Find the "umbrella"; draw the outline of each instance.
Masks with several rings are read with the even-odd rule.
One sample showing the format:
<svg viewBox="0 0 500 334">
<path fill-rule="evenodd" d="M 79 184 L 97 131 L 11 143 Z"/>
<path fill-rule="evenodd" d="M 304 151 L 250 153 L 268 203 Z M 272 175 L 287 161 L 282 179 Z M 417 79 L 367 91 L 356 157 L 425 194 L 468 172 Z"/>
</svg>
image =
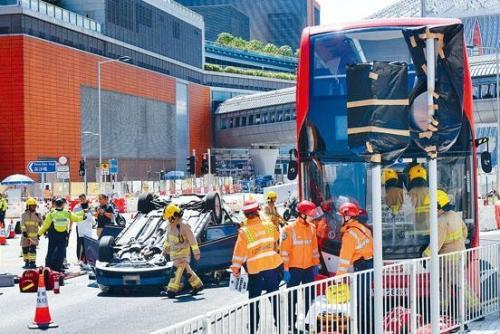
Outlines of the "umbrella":
<svg viewBox="0 0 500 334">
<path fill-rule="evenodd" d="M 9 176 L 2 181 L 0 185 L 30 185 L 36 182 L 29 177 L 24 175 L 19 174 L 15 174 L 10 176 Z"/>
</svg>

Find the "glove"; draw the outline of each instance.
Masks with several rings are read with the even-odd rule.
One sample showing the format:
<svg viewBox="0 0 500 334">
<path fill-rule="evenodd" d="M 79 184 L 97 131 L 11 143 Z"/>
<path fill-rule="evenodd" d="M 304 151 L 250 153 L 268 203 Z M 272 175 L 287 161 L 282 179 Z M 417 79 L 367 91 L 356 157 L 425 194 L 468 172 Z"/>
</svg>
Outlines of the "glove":
<svg viewBox="0 0 500 334">
<path fill-rule="evenodd" d="M 289 271 L 285 270 L 283 273 L 283 281 L 288 284 L 289 283 L 291 279 L 291 275 Z"/>
<path fill-rule="evenodd" d="M 313 272 L 313 276 L 315 277 L 319 274 L 320 270 L 320 267 L 319 266 L 315 266 L 312 268 Z"/>
<path fill-rule="evenodd" d="M 22 232 L 22 236 L 26 238 L 28 238 L 28 236 L 27 232 Z"/>
</svg>

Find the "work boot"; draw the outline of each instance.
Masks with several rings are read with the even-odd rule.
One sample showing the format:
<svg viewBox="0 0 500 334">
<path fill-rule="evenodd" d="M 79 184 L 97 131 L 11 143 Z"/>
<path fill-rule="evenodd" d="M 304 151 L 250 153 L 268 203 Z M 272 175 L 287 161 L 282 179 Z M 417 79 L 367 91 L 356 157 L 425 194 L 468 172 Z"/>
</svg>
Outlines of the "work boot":
<svg viewBox="0 0 500 334">
<path fill-rule="evenodd" d="M 32 261 L 28 263 L 28 265 L 30 269 L 35 269 L 36 267 L 36 263 Z"/>
<path fill-rule="evenodd" d="M 28 261 L 25 261 L 25 265 L 21 268 L 26 269 L 30 269 L 30 266 Z"/>
<path fill-rule="evenodd" d="M 174 299 L 176 297 L 176 293 L 172 291 L 168 291 L 170 290 L 166 291 L 161 291 L 160 296 L 164 296 L 165 298 L 165 296 L 171 299 Z"/>
<path fill-rule="evenodd" d="M 193 296 L 197 295 L 200 292 L 204 289 L 204 286 L 202 285 L 198 287 L 192 289 L 191 294 Z"/>
</svg>

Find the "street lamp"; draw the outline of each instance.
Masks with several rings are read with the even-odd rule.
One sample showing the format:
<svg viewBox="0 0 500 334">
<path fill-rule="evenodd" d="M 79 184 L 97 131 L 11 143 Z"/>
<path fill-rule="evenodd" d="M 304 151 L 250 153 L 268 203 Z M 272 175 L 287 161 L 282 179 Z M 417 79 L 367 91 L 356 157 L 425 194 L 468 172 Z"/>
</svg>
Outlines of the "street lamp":
<svg viewBox="0 0 500 334">
<path fill-rule="evenodd" d="M 496 116 L 497 122 L 496 145 L 496 158 L 497 162 L 496 183 L 496 188 L 497 194 L 500 194 L 500 167 L 499 163 L 500 155 L 500 62 L 499 51 L 500 51 L 498 46 L 494 47 L 472 46 L 468 45 L 467 48 L 472 49 L 478 48 L 486 50 L 495 50 L 496 74 Z"/>
<path fill-rule="evenodd" d="M 97 64 L 98 88 L 98 129 L 99 143 L 98 148 L 99 146 L 99 187 L 102 192 L 102 173 L 101 169 L 102 161 L 102 121 L 101 116 L 102 112 L 101 91 L 101 65 L 106 63 L 117 62 L 127 62 L 131 60 L 131 58 L 127 56 L 121 56 L 115 59 L 111 59 L 100 61 Z"/>
</svg>

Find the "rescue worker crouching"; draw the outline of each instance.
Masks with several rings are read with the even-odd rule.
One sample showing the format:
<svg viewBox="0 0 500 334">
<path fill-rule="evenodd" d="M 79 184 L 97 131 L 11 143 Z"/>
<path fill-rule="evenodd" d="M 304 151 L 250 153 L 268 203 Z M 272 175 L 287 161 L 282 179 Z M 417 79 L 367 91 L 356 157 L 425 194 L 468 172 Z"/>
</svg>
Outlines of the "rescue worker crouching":
<svg viewBox="0 0 500 334">
<path fill-rule="evenodd" d="M 350 266 L 353 266 L 355 272 L 373 269 L 373 239 L 371 230 L 358 221 L 362 211 L 357 204 L 351 202 L 347 202 L 339 205 L 338 214 L 343 218 L 343 225 L 341 229 L 341 246 L 339 263 L 336 275 L 341 275 L 346 274 Z M 372 272 L 368 272 L 364 275 L 357 275 L 357 282 L 358 314 L 358 333 L 373 333 L 374 329 L 373 304 L 371 294 L 373 276 Z"/>
<path fill-rule="evenodd" d="M 22 250 L 23 258 L 25 262 L 24 269 L 36 268 L 36 249 L 39 242 L 39 235 L 38 237 L 39 226 L 42 222 L 42 218 L 40 214 L 36 212 L 37 206 L 37 201 L 33 198 L 29 198 L 26 202 L 26 208 L 25 212 L 21 215 L 21 231 L 22 235 L 20 243 Z"/>
<path fill-rule="evenodd" d="M 45 266 L 50 268 L 55 271 L 64 272 L 63 264 L 66 254 L 66 250 L 71 229 L 72 223 L 77 223 L 83 221 L 86 217 L 84 212 L 72 213 L 64 208 L 65 200 L 61 198 L 57 198 L 54 202 L 55 209 L 48 213 L 41 227 L 38 232 L 38 235 L 41 236 L 48 232 L 48 236 L 49 242 Z"/>
<path fill-rule="evenodd" d="M 267 219 L 273 223 L 278 229 L 285 224 L 285 222 L 283 218 L 278 212 L 276 206 L 277 194 L 273 191 L 269 191 L 266 195 L 266 199 L 267 203 L 264 207 L 264 213 Z"/>
<path fill-rule="evenodd" d="M 283 276 L 288 288 L 313 282 L 320 269 L 320 257 L 315 227 L 313 221 L 322 215 L 322 211 L 313 203 L 309 201 L 302 201 L 297 205 L 298 216 L 296 221 L 290 223 L 284 227 L 281 235 L 280 254 L 283 260 L 284 266 L 284 271 Z M 293 291 L 289 299 L 288 311 L 289 321 L 289 326 L 294 330 L 297 317 L 297 307 L 298 295 L 297 291 Z M 315 294 L 312 287 L 306 289 L 304 298 L 305 306 L 305 314 L 307 314 L 311 303 Z"/>
<path fill-rule="evenodd" d="M 279 237 L 279 233 L 272 222 L 262 222 L 259 216 L 259 207 L 257 201 L 251 200 L 245 202 L 243 208 L 243 212 L 247 219 L 246 225 L 240 229 L 233 253 L 231 271 L 236 278 L 240 276 L 241 269 L 246 263 L 246 270 L 248 273 L 248 291 L 250 299 L 260 296 L 264 290 L 268 293 L 278 290 L 282 275 L 282 261 L 280 256 L 277 251 Z M 260 316 L 259 311 L 259 306 L 255 303 L 250 304 L 250 315 L 249 319 L 250 327 L 250 333 L 255 333 L 258 325 Z M 275 324 L 277 319 L 278 301 L 274 299 L 273 306 L 273 312 Z"/>
<path fill-rule="evenodd" d="M 167 237 L 163 246 L 163 252 L 164 256 L 168 255 L 173 263 L 170 279 L 165 291 L 160 292 L 162 296 L 167 296 L 174 299 L 183 286 L 182 279 L 185 274 L 188 281 L 192 288 L 191 294 L 195 295 L 204 289 L 202 281 L 192 269 L 190 265 L 191 250 L 196 261 L 200 259 L 201 254 L 195 237 L 189 225 L 182 221 L 182 211 L 177 205 L 170 203 L 164 210 L 162 219 L 170 221 L 166 231 Z"/>
</svg>

